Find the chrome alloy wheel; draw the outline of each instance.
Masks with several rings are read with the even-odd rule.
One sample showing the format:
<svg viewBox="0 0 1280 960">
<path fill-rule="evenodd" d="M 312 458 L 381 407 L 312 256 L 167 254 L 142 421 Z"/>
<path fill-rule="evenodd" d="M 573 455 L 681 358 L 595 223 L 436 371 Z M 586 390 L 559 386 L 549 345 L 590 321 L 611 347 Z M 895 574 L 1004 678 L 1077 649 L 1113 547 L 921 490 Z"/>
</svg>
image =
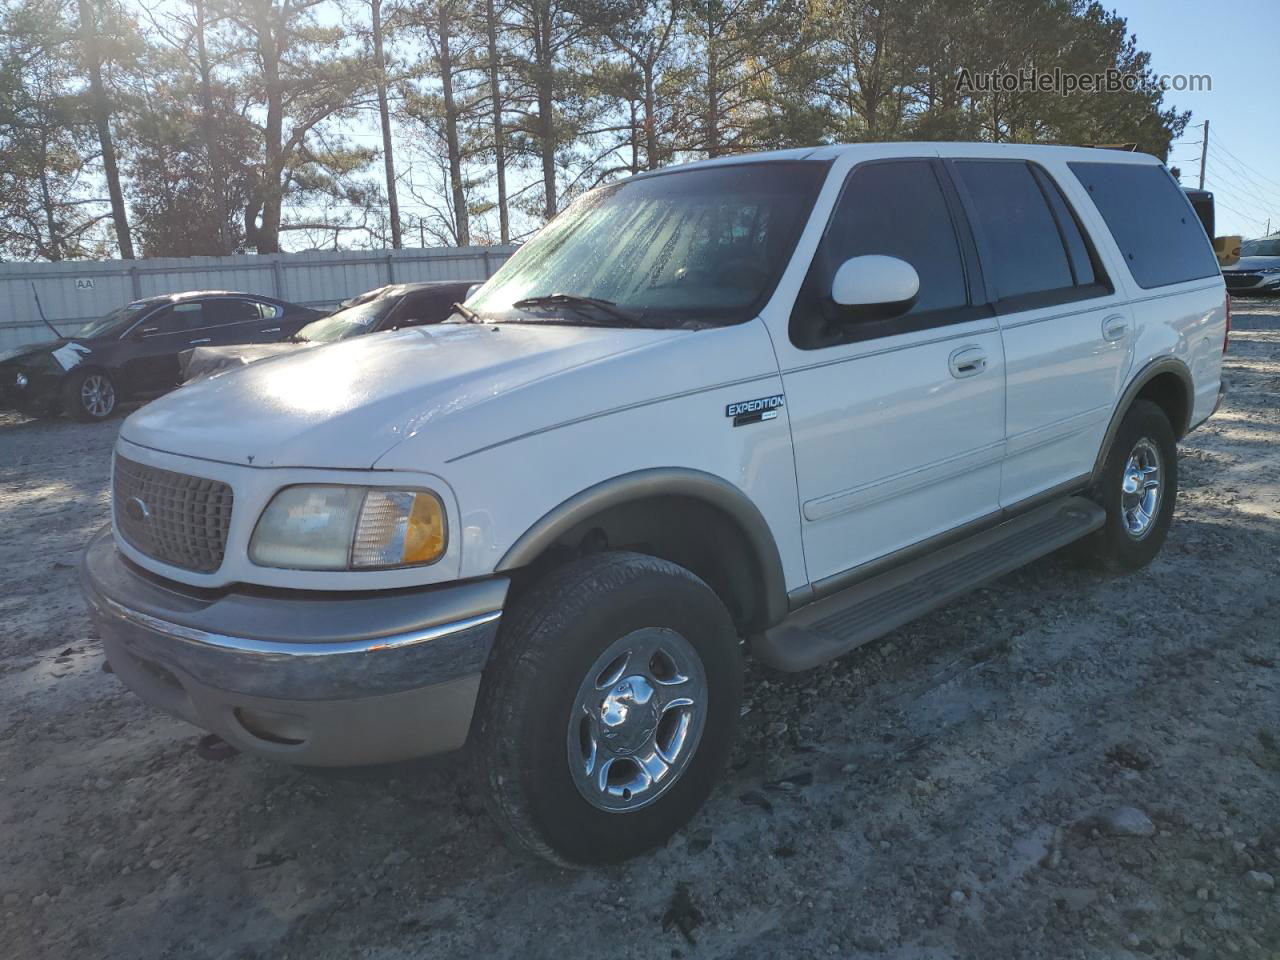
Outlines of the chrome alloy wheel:
<svg viewBox="0 0 1280 960">
<path fill-rule="evenodd" d="M 110 414 L 114 407 L 116 399 L 114 388 L 109 379 L 99 374 L 92 374 L 85 378 L 82 384 L 80 394 L 81 402 L 85 411 L 95 418 L 102 418 Z"/>
<path fill-rule="evenodd" d="M 1136 540 L 1144 539 L 1154 526 L 1161 502 L 1161 462 L 1157 446 L 1149 439 L 1144 437 L 1136 443 L 1128 458 L 1122 477 L 1121 514 L 1127 533 Z"/>
<path fill-rule="evenodd" d="M 629 812 L 652 803 L 670 789 L 686 769 L 697 748 L 706 721 L 708 690 L 703 663 L 692 645 L 680 634 L 668 628 L 647 627 L 627 634 L 609 646 L 590 667 L 574 699 L 566 737 L 570 773 L 579 792 L 595 808 L 609 812 Z"/>
</svg>

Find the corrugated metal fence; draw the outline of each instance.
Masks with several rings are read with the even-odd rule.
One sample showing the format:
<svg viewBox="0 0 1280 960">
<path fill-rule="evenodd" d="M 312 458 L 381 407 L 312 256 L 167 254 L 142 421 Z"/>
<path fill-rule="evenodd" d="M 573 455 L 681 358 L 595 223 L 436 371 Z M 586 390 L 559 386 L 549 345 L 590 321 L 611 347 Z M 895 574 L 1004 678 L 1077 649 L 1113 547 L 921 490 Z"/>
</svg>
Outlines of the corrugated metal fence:
<svg viewBox="0 0 1280 960">
<path fill-rule="evenodd" d="M 356 294 L 389 283 L 435 280 L 484 280 L 515 251 L 513 246 L 442 248 L 152 259 L 131 261 L 74 261 L 55 263 L 0 263 L 0 349 L 49 337 L 48 329 L 41 323 L 32 290 L 33 283 L 47 318 L 62 332 L 72 336 L 83 324 L 129 302 L 152 295 L 192 290 L 221 289 L 258 293 L 309 306 L 330 307 Z"/>
</svg>

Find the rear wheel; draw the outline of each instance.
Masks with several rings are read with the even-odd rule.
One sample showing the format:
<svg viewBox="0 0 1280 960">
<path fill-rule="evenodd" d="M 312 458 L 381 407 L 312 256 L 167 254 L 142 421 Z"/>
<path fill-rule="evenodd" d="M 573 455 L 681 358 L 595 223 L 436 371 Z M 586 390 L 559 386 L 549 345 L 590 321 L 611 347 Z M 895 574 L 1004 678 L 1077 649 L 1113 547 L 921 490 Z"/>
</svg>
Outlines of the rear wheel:
<svg viewBox="0 0 1280 960">
<path fill-rule="evenodd" d="M 650 556 L 605 552 L 556 570 L 512 605 L 483 685 L 477 715 L 477 761 L 487 800 L 496 820 L 519 849 L 564 865 L 583 866 L 619 862 L 663 843 L 701 807 L 719 776 L 732 746 L 741 696 L 742 670 L 738 639 L 727 610 L 709 587 L 686 569 Z"/>
<path fill-rule="evenodd" d="M 1169 420 L 1160 407 L 1149 401 L 1137 400 L 1123 418 L 1105 461 L 1095 497 L 1108 514 L 1103 528 L 1081 544 L 1084 556 L 1096 566 L 1111 572 L 1125 572 L 1139 569 L 1149 563 L 1160 551 L 1172 521 L 1178 484 L 1176 440 Z"/>
<path fill-rule="evenodd" d="M 62 407 L 65 412 L 81 421 L 96 421 L 106 419 L 114 412 L 117 397 L 113 381 L 109 375 L 99 370 L 86 370 L 69 374 L 62 387 Z"/>
</svg>

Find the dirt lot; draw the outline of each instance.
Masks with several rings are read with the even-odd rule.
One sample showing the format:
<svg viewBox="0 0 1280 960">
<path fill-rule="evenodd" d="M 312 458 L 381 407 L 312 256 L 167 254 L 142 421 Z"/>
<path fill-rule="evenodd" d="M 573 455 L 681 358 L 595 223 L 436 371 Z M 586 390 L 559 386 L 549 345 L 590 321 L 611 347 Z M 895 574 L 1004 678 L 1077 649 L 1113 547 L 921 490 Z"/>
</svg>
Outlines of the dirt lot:
<svg viewBox="0 0 1280 960">
<path fill-rule="evenodd" d="M 1225 409 L 1184 443 L 1178 516 L 1163 555 L 1149 570 L 1128 579 L 1105 580 L 1053 557 L 821 670 L 792 678 L 752 671 L 742 740 L 731 774 L 696 821 L 664 850 L 625 867 L 589 873 L 563 872 L 513 858 L 483 815 L 456 758 L 371 771 L 321 775 L 241 757 L 210 763 L 194 753 L 195 730 L 145 708 L 106 671 L 76 586 L 77 552 L 108 516 L 108 457 L 117 425 L 0 419 L 0 957 L 293 957 L 746 958 L 817 957 L 970 958 L 1280 957 L 1280 469 L 1280 305 L 1240 302 L 1228 366 L 1232 392 Z"/>
</svg>

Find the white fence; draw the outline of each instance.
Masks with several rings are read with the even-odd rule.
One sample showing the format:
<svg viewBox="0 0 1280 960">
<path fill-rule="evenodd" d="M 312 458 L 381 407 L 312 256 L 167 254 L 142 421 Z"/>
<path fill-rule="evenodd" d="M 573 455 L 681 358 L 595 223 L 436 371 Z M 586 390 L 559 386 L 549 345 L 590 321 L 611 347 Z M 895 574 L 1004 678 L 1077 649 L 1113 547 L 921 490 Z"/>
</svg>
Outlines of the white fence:
<svg viewBox="0 0 1280 960">
<path fill-rule="evenodd" d="M 147 296 L 181 291 L 215 289 L 258 293 L 313 307 L 330 307 L 354 295 L 388 283 L 436 280 L 485 280 L 514 252 L 515 246 L 444 248 L 151 259 L 131 261 L 72 261 L 56 263 L 0 263 L 0 349 L 52 336 L 37 312 L 33 284 L 47 318 L 61 332 L 72 336 L 82 325 L 119 306 Z"/>
</svg>

